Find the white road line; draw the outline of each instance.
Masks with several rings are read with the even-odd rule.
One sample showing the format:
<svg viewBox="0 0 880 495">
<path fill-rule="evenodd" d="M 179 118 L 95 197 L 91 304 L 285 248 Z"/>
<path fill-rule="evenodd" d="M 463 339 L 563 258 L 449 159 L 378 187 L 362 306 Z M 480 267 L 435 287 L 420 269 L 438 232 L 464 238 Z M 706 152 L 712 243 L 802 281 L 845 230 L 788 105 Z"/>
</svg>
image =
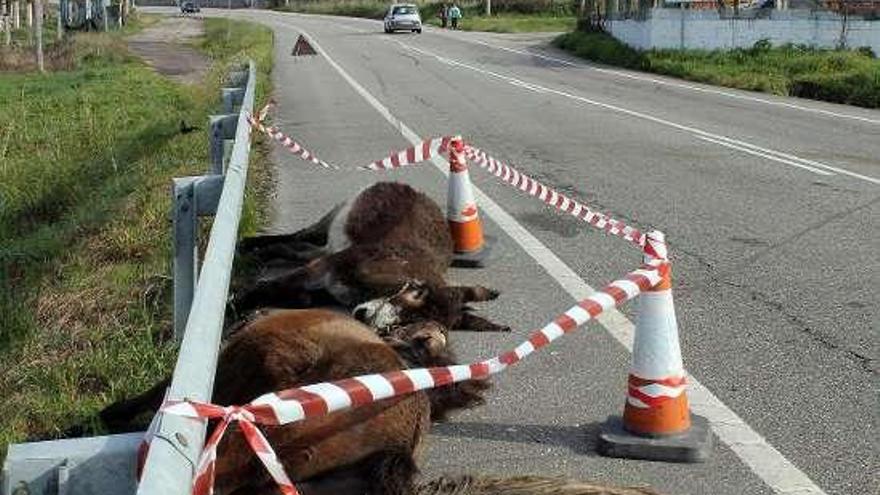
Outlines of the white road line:
<svg viewBox="0 0 880 495">
<path fill-rule="evenodd" d="M 708 418 L 712 423 L 715 434 L 758 476 L 779 495 L 825 495 L 824 491 L 812 482 L 807 475 L 795 466 L 697 380 L 691 376 L 689 397 L 693 411 Z M 482 210 L 551 276 L 567 292 L 576 300 L 580 300 L 594 293 L 594 289 L 493 200 L 478 188 L 474 187 L 474 191 Z M 385 106 L 347 73 L 309 34 L 300 29 L 301 33 L 308 37 L 312 45 L 352 88 L 377 110 L 389 123 L 414 145 L 420 144 L 422 138 L 391 113 L 389 109 Z M 635 326 L 617 310 L 611 309 L 604 312 L 597 320 L 618 342 L 631 352 Z M 432 161 L 444 174 L 448 174 L 448 163 L 436 156 Z"/>
<path fill-rule="evenodd" d="M 445 34 L 447 36 L 460 41 L 485 46 L 490 48 L 542 59 L 562 64 L 635 80 L 711 94 L 737 99 L 756 102 L 766 105 L 778 106 L 808 112 L 816 113 L 838 118 L 849 119 L 874 124 L 880 124 L 880 120 L 856 115 L 837 112 L 766 99 L 753 96 L 666 80 L 648 76 L 641 76 L 623 71 L 603 68 L 581 62 L 576 62 L 531 51 L 521 50 L 492 44 L 484 41 Z"/>
<path fill-rule="evenodd" d="M 714 139 L 703 136 L 697 136 L 699 139 L 754 155 L 807 170 L 813 173 L 821 175 L 834 175 L 833 173 L 820 169 L 782 158 L 777 157 L 772 155 L 740 146 L 728 143 L 724 141 Z"/>
<path fill-rule="evenodd" d="M 434 53 L 402 42 L 398 40 L 392 40 L 404 48 L 433 58 L 445 64 L 463 68 L 502 80 L 518 87 L 528 86 L 528 90 L 545 92 L 631 116 L 690 133 L 694 135 L 722 141 L 805 164 L 825 169 L 876 184 L 880 184 L 880 179 L 868 176 L 822 163 L 817 161 L 804 159 L 788 153 L 765 148 L 740 140 L 702 130 L 694 127 L 674 122 L 640 112 L 559 90 L 533 83 L 526 82 L 513 77 L 438 55 Z"/>
</svg>

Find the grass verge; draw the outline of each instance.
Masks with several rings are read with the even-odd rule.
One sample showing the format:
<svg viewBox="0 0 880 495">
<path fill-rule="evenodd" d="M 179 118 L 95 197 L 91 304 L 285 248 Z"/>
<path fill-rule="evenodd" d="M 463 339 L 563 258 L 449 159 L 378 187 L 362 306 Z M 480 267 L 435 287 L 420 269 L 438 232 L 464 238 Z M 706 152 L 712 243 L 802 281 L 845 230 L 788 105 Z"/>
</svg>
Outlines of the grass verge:
<svg viewBox="0 0 880 495">
<path fill-rule="evenodd" d="M 503 33 L 520 32 L 561 32 L 573 30 L 576 24 L 576 18 L 571 7 L 574 3 L 558 0 L 502 0 L 493 2 L 494 16 L 484 16 L 484 1 L 466 1 L 456 3 L 462 8 L 463 17 L 458 28 L 467 31 L 486 31 Z M 376 0 L 329 0 L 313 1 L 294 0 L 280 10 L 304 13 L 383 19 L 390 2 Z M 443 1 L 413 1 L 418 5 L 423 21 L 427 24 L 439 26 L 440 22 L 437 14 Z"/>
<path fill-rule="evenodd" d="M 219 19 L 208 19 L 201 47 L 213 62 L 204 84 L 185 86 L 162 77 L 128 54 L 123 33 L 84 33 L 73 36 L 74 70 L 45 74 L 0 74 L 0 187 L 0 398 L 0 458 L 10 442 L 57 437 L 72 429 L 87 433 L 100 432 L 90 419 L 98 409 L 111 400 L 140 391 L 168 373 L 177 351 L 169 339 L 171 307 L 169 189 L 171 177 L 205 173 L 208 161 L 207 116 L 219 107 L 219 88 L 229 65 L 253 57 L 259 68 L 258 101 L 267 93 L 272 41 L 271 31 L 250 23 L 230 22 Z M 252 189 L 245 204 L 244 229 L 254 229 L 262 208 Z M 266 178 L 266 162 L 257 146 L 250 180 Z M 196 125 L 196 133 L 181 130 Z"/>
<path fill-rule="evenodd" d="M 478 31 L 504 33 L 537 32 L 560 32 L 571 31 L 576 27 L 577 19 L 573 16 L 556 16 L 541 14 L 522 14 L 510 13 L 490 16 L 473 16 L 463 17 L 459 24 L 459 28 L 464 31 Z M 428 19 L 426 15 L 425 22 L 435 26 L 440 26 L 440 20 L 435 16 Z"/>
<path fill-rule="evenodd" d="M 583 58 L 606 64 L 672 76 L 711 84 L 780 95 L 801 97 L 873 108 L 880 108 L 880 61 L 867 50 L 832 50 L 793 45 L 773 46 L 761 40 L 752 47 L 729 50 L 634 50 L 609 35 L 602 33 L 576 31 L 559 36 L 553 44 Z"/>
</svg>

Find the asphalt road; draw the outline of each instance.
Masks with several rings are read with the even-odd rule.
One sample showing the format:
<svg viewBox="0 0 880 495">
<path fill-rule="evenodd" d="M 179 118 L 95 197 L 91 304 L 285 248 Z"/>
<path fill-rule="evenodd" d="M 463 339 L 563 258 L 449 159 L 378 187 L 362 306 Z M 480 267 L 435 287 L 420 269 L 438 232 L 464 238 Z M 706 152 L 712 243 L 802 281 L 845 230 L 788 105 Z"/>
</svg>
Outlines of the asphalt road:
<svg viewBox="0 0 880 495">
<path fill-rule="evenodd" d="M 424 138 L 459 133 L 475 145 L 594 207 L 640 228 L 657 227 L 666 233 L 675 267 L 675 298 L 686 368 L 698 384 L 688 393 L 721 437 L 709 462 L 695 466 L 606 459 L 595 454 L 595 432 L 608 415 L 621 413 L 630 354 L 625 345 L 636 305 L 588 326 L 497 378 L 489 404 L 434 428 L 425 460 L 425 475 L 449 472 L 562 475 L 618 483 L 647 483 L 668 494 L 878 494 L 878 349 L 876 288 L 880 271 L 880 111 L 721 89 L 642 74 L 591 67 L 546 46 L 547 36 L 440 32 L 429 28 L 421 35 L 384 35 L 379 22 L 241 10 L 233 15 L 265 23 L 276 32 L 274 123 L 326 160 L 351 169 L 409 145 L 404 126 Z M 588 286 L 598 287 L 632 270 L 641 259 L 629 245 L 552 211 L 476 169 L 471 179 L 495 204 L 480 204 L 488 234 L 498 239 L 490 267 L 477 271 L 453 271 L 453 281 L 478 281 L 503 290 L 500 300 L 483 305 L 483 313 L 516 329 L 512 335 L 455 334 L 454 341 L 463 360 L 487 357 L 517 344 L 525 335 L 567 309 Z M 314 168 L 279 148 L 273 154 L 278 166 L 275 231 L 299 229 L 370 181 L 391 178 L 408 181 L 445 203 L 445 177 L 430 163 L 389 174 L 333 173 Z M 314 57 L 291 57 L 291 47 L 302 31 L 311 36 L 322 53 Z"/>
</svg>

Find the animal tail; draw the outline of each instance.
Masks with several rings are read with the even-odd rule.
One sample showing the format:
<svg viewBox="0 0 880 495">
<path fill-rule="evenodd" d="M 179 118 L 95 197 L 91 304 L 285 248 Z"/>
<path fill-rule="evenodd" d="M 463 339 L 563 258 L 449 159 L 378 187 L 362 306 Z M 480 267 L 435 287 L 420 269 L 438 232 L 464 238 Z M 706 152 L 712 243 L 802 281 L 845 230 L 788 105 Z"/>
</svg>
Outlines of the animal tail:
<svg viewBox="0 0 880 495">
<path fill-rule="evenodd" d="M 456 477 L 441 477 L 417 485 L 413 495 L 598 495 L 661 495 L 649 487 L 619 487 L 587 483 L 571 480 L 533 476 L 524 476 L 505 478 L 499 478 L 488 476 L 465 475 Z"/>
<path fill-rule="evenodd" d="M 164 379 L 145 392 L 135 397 L 115 402 L 99 412 L 100 419 L 111 432 L 116 433 L 135 431 L 143 426 L 136 421 L 139 416 L 144 413 L 157 411 L 164 400 L 165 392 L 170 384 L 170 379 Z"/>
</svg>

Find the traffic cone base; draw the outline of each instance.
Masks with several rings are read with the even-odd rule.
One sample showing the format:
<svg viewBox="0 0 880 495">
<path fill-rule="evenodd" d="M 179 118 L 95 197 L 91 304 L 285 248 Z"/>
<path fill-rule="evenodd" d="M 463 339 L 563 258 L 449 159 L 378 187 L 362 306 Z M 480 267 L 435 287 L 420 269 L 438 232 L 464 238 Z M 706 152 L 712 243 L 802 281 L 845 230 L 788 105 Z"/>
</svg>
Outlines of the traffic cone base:
<svg viewBox="0 0 880 495">
<path fill-rule="evenodd" d="M 685 383 L 684 378 L 677 378 L 670 380 L 646 380 L 630 374 L 627 400 L 623 414 L 624 428 L 634 434 L 660 437 L 678 434 L 688 429 L 691 424 L 688 402 L 684 389 Z"/>
<path fill-rule="evenodd" d="M 607 422 L 602 425 L 598 440 L 598 450 L 600 454 L 609 457 L 649 460 L 656 461 L 694 463 L 707 461 L 711 454 L 713 446 L 713 438 L 708 420 L 702 416 L 690 414 L 690 428 L 678 434 L 658 437 L 652 436 L 634 435 L 625 428 L 621 417 L 615 416 L 609 417 Z"/>
<path fill-rule="evenodd" d="M 449 221 L 450 232 L 455 244 L 454 249 L 455 253 L 471 253 L 479 251 L 483 248 L 484 242 L 482 227 L 480 220 L 477 218 L 473 220 L 465 222 Z"/>
</svg>

